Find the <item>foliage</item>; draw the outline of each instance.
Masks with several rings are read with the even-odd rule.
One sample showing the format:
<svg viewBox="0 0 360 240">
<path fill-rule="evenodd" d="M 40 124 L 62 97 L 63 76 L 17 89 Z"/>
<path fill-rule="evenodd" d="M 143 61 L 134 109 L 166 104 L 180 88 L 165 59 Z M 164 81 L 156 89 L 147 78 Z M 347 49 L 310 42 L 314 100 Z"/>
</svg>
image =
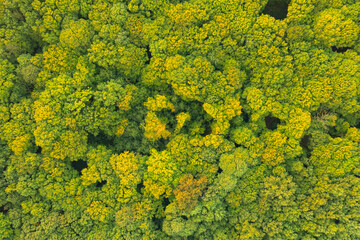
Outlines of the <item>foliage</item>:
<svg viewBox="0 0 360 240">
<path fill-rule="evenodd" d="M 1 0 L 0 5 L 0 239 L 250 239 L 360 239 L 360 129 L 360 2 L 353 0 L 122 0 L 45 0 Z"/>
</svg>

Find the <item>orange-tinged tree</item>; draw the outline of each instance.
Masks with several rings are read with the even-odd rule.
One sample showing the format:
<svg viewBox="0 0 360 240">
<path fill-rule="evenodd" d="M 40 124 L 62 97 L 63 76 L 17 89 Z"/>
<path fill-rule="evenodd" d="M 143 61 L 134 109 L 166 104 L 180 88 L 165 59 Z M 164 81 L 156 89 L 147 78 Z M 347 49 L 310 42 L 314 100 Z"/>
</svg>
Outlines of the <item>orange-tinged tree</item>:
<svg viewBox="0 0 360 240">
<path fill-rule="evenodd" d="M 198 180 L 194 179 L 192 175 L 191 174 L 187 174 L 180 178 L 179 183 L 179 184 L 175 190 L 174 189 L 175 200 L 177 204 L 177 208 L 181 210 L 190 211 L 196 206 L 198 199 L 202 194 L 203 189 L 205 188 L 207 183 L 207 179 L 206 177 L 202 177 Z"/>
</svg>

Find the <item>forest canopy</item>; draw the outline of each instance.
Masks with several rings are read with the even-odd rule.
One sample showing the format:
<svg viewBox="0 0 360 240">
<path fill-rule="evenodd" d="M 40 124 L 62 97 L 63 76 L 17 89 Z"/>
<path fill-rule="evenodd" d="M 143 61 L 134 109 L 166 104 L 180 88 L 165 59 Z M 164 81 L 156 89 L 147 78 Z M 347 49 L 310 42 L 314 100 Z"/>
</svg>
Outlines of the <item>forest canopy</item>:
<svg viewBox="0 0 360 240">
<path fill-rule="evenodd" d="M 360 239 L 360 2 L 355 0 L 0 0 L 0 239 L 95 239 L 164 240 L 168 239 L 271 240 Z"/>
</svg>

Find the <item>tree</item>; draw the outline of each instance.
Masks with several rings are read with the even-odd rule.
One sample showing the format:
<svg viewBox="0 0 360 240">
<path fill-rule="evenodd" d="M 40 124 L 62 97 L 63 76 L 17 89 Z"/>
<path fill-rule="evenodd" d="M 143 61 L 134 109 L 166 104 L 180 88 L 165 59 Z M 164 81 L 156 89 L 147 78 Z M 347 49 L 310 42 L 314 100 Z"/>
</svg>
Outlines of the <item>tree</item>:
<svg viewBox="0 0 360 240">
<path fill-rule="evenodd" d="M 125 77 L 129 77 L 133 78 L 139 75 L 143 67 L 146 60 L 145 54 L 145 50 L 137 47 L 133 45 L 117 47 L 111 44 L 106 44 L 103 42 L 95 42 L 89 50 L 89 57 L 90 61 L 98 64 L 99 66 L 107 68 L 109 67 L 113 67 L 122 71 Z"/>
<path fill-rule="evenodd" d="M 357 152 L 358 146 L 352 142 L 338 138 L 330 139 L 330 143 L 322 145 L 318 145 L 312 152 L 309 162 L 314 165 L 316 173 L 320 175 L 326 174 L 330 176 L 341 176 L 345 175 L 350 172 L 354 169 L 355 165 L 358 161 L 358 156 Z"/>
<path fill-rule="evenodd" d="M 39 73 L 40 69 L 32 63 L 31 62 L 31 55 L 27 54 L 23 54 L 25 55 L 20 55 L 17 60 L 19 63 L 19 65 L 16 70 L 18 74 L 18 75 L 22 77 L 26 84 L 30 85 L 34 85 L 36 83 L 36 79 Z"/>
<path fill-rule="evenodd" d="M 2 213 L 0 213 L 0 219 L 1 233 L 1 239 L 11 239 L 13 236 L 13 229 L 11 227 L 11 223 L 7 217 L 7 216 Z"/>
<path fill-rule="evenodd" d="M 202 177 L 198 180 L 194 179 L 192 175 L 190 174 L 188 175 L 184 175 L 184 176 L 180 178 L 178 187 L 174 190 L 175 199 L 177 204 L 177 208 L 180 210 L 190 211 L 195 207 L 199 197 L 202 195 L 202 191 L 206 186 L 207 181 L 206 177 Z"/>
<path fill-rule="evenodd" d="M 158 200 L 160 196 L 164 195 L 168 198 L 172 192 L 172 184 L 174 184 L 174 181 L 178 180 L 179 176 L 178 164 L 176 162 L 169 153 L 170 152 L 166 151 L 159 152 L 153 149 L 149 158 L 146 162 L 147 167 L 147 171 L 145 174 L 144 179 L 145 193 L 153 196 Z"/>
<path fill-rule="evenodd" d="M 352 47 L 358 39 L 359 27 L 355 22 L 350 19 L 347 19 L 341 12 L 341 10 L 335 9 L 328 9 L 321 12 L 315 21 L 314 30 L 317 37 L 316 38 L 320 43 L 328 46 L 345 47 Z"/>
<path fill-rule="evenodd" d="M 8 103 L 11 92 L 11 90 L 13 87 L 14 82 L 16 78 L 16 77 L 13 72 L 14 71 L 14 67 L 7 59 L 1 61 L 1 83 L 0 100 L 2 104 L 7 103 Z"/>
<path fill-rule="evenodd" d="M 220 158 L 219 167 L 222 169 L 225 174 L 229 175 L 233 175 L 236 177 L 240 177 L 247 172 L 247 162 L 251 162 L 250 158 L 251 158 L 248 152 L 245 148 L 236 148 L 233 154 L 222 154 Z"/>
<path fill-rule="evenodd" d="M 145 119 L 145 127 L 144 125 L 145 132 L 145 136 L 151 140 L 155 141 L 161 138 L 167 138 L 171 135 L 170 131 L 166 130 L 166 124 L 162 122 L 161 121 L 156 115 L 155 112 L 148 112 Z"/>
<path fill-rule="evenodd" d="M 59 39 L 61 44 L 70 48 L 71 49 L 78 49 L 80 48 L 85 49 L 90 45 L 91 41 L 91 39 L 94 33 L 93 32 L 89 25 L 88 21 L 84 20 L 85 19 L 81 19 L 77 21 L 71 21 L 68 26 L 68 28 L 64 27 L 60 34 Z"/>
</svg>

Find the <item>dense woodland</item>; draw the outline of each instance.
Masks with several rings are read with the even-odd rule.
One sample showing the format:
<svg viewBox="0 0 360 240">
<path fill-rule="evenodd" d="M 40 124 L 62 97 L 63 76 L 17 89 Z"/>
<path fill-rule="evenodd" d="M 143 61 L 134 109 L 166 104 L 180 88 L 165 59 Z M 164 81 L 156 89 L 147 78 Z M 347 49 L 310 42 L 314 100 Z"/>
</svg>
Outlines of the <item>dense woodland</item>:
<svg viewBox="0 0 360 240">
<path fill-rule="evenodd" d="M 80 239 L 106 240 L 110 239 L 143 240 L 189 239 L 244 240 L 326 240 L 360 240 L 360 2 L 355 0 L 44 0 L 0 0 L 0 239 L 27 239 L 31 240 Z"/>
</svg>

